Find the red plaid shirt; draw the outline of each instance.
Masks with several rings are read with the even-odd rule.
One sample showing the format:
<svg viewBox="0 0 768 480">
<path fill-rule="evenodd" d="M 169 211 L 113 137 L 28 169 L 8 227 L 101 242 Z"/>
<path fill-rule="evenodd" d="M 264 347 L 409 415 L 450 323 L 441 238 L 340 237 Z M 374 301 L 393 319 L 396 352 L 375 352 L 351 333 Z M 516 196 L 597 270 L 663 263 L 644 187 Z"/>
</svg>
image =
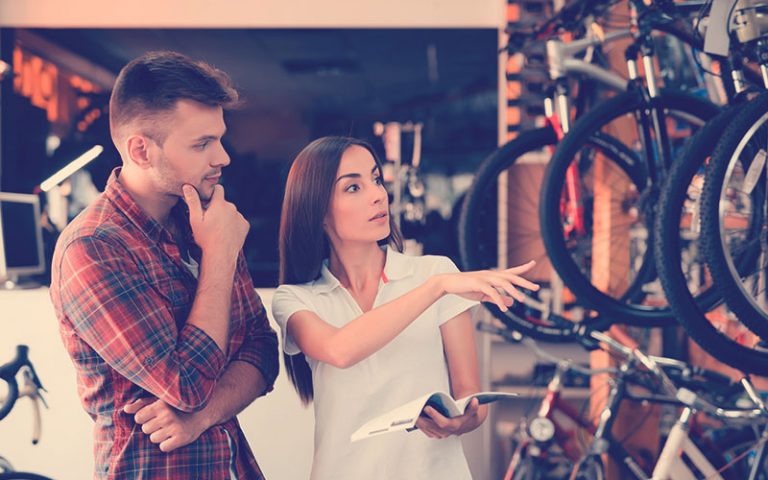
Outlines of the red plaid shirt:
<svg viewBox="0 0 768 480">
<path fill-rule="evenodd" d="M 122 408 L 136 399 L 153 395 L 182 412 L 197 411 L 206 404 L 219 378 L 231 361 L 245 361 L 260 370 L 270 391 L 278 372 L 277 339 L 268 322 L 264 308 L 254 289 L 241 251 L 234 282 L 230 322 L 229 357 L 225 356 L 212 339 L 200 329 L 185 323 L 196 293 L 197 281 L 182 261 L 181 253 L 170 232 L 142 211 L 118 180 L 120 169 L 115 169 L 104 193 L 66 228 L 59 239 L 53 261 L 51 295 L 64 343 L 76 367 L 79 393 L 83 406 L 95 422 L 95 478 L 229 479 L 231 465 L 239 479 L 262 479 L 262 474 L 235 417 L 207 430 L 193 443 L 169 453 L 163 453 Z M 181 201 L 173 211 L 187 228 L 189 244 L 193 243 L 184 205 Z M 200 262 L 199 249 L 191 255 Z"/>
</svg>

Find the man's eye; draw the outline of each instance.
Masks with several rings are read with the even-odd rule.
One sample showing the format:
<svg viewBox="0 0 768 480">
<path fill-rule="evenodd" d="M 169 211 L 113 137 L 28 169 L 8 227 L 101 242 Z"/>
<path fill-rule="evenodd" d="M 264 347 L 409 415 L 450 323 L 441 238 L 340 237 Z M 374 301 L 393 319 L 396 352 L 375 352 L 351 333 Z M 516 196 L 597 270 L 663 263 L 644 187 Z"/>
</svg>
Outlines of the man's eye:
<svg viewBox="0 0 768 480">
<path fill-rule="evenodd" d="M 201 150 L 205 148 L 208 144 L 209 142 L 206 141 L 206 142 L 201 143 L 194 146 L 195 149 Z"/>
</svg>

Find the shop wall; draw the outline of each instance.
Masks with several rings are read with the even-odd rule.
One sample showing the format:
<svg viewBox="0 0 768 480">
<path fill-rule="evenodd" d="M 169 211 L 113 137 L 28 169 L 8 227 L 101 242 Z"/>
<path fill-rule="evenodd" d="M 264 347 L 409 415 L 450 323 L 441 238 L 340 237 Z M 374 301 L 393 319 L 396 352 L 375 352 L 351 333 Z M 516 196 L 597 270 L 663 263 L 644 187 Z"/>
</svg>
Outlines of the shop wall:
<svg viewBox="0 0 768 480">
<path fill-rule="evenodd" d="M 29 27 L 145 27 L 247 27 L 251 28 L 300 27 L 318 28 L 333 27 L 381 28 L 390 27 L 432 27 L 437 28 L 460 27 L 494 27 L 502 25 L 505 2 L 498 0 L 391 0 L 384 1 L 338 0 L 325 1 L 311 0 L 258 0 L 254 1 L 236 0 L 168 0 L 160 2 L 152 0 L 135 0 L 129 3 L 93 1 L 27 0 L 0 0 L 0 26 Z"/>
</svg>

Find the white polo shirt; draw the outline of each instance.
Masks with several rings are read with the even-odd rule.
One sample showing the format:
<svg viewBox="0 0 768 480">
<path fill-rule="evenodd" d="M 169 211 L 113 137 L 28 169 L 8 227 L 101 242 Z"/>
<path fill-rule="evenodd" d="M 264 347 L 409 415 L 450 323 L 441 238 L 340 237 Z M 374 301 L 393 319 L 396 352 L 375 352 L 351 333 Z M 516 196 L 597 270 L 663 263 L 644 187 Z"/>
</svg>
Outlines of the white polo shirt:
<svg viewBox="0 0 768 480">
<path fill-rule="evenodd" d="M 429 438 L 420 431 L 392 433 L 352 443 L 349 436 L 367 421 L 424 394 L 437 390 L 450 393 L 449 377 L 439 326 L 477 303 L 455 295 L 446 295 L 430 307 L 397 337 L 379 351 L 349 368 L 340 369 L 307 357 L 313 375 L 315 422 L 315 444 L 311 480 L 343 480 L 472 479 L 459 438 L 455 436 L 439 440 Z M 284 351 L 289 354 L 297 354 L 301 351 L 287 333 L 286 322 L 296 311 L 309 310 L 331 325 L 341 327 L 363 314 L 351 295 L 328 270 L 326 259 L 318 280 L 300 285 L 282 285 L 275 292 L 272 303 L 272 312 L 282 331 Z M 384 271 L 374 303 L 374 308 L 392 301 L 422 284 L 434 274 L 458 272 L 457 268 L 449 258 L 438 256 L 410 257 L 388 248 Z"/>
</svg>

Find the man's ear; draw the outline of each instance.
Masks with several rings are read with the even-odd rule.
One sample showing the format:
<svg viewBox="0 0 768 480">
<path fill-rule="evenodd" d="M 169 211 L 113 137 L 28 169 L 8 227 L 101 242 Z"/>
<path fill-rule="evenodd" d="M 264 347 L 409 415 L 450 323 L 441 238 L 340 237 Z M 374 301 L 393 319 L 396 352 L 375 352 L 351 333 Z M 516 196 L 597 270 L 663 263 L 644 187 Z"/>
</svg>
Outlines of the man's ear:
<svg viewBox="0 0 768 480">
<path fill-rule="evenodd" d="M 149 168 L 151 165 L 150 155 L 149 151 L 151 146 L 151 140 L 147 137 L 139 134 L 135 134 L 128 137 L 125 142 L 127 155 L 131 162 L 140 168 L 145 169 Z"/>
</svg>

